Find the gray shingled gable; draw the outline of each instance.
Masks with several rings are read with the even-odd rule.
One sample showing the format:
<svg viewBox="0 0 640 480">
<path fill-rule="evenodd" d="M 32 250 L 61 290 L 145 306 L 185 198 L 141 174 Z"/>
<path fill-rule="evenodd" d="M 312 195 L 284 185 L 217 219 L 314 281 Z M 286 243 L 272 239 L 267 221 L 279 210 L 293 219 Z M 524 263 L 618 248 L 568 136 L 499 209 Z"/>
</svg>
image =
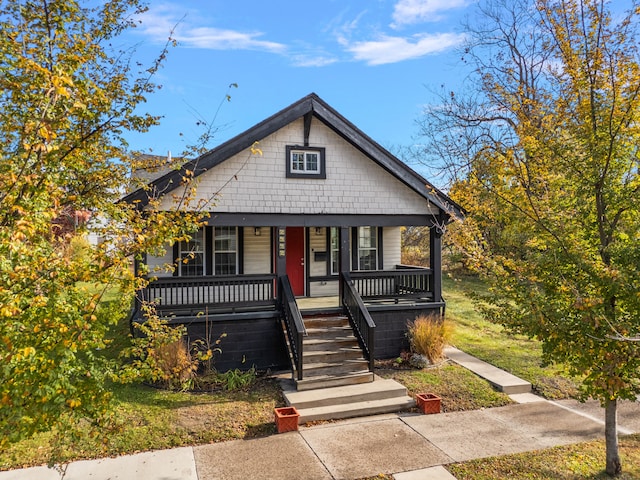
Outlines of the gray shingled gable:
<svg viewBox="0 0 640 480">
<path fill-rule="evenodd" d="M 311 93 L 249 129 L 197 158 L 184 164 L 181 169 L 172 171 L 150 182 L 151 191 L 158 191 L 166 193 L 180 186 L 186 169 L 192 171 L 197 177 L 236 154 L 250 147 L 269 135 L 301 117 L 311 114 L 388 172 L 441 210 L 444 217 L 455 216 L 462 216 L 462 209 L 447 196 L 364 133 L 321 99 L 315 93 Z M 147 190 L 141 188 L 121 199 L 126 202 L 137 202 L 140 207 L 144 207 L 149 199 Z"/>
</svg>

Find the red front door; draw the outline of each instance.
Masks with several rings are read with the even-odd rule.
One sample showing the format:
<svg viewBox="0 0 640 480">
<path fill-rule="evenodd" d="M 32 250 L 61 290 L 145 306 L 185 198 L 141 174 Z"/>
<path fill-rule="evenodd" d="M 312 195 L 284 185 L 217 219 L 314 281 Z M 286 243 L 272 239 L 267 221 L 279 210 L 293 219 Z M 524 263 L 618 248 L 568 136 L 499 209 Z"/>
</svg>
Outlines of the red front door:
<svg viewBox="0 0 640 480">
<path fill-rule="evenodd" d="M 305 290 L 305 251 L 304 247 L 305 239 L 305 231 L 304 227 L 286 227 L 286 271 L 290 281 L 293 292 L 295 296 L 304 296 Z"/>
</svg>

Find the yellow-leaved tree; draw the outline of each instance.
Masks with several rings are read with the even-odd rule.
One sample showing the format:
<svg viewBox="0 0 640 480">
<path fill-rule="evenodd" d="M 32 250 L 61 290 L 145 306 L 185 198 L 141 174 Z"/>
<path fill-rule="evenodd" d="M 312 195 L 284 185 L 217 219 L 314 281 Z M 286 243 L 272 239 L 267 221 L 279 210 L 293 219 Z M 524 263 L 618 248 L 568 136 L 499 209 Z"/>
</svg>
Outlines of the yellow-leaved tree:
<svg viewBox="0 0 640 480">
<path fill-rule="evenodd" d="M 107 334 L 144 280 L 132 276 L 131 261 L 145 252 L 156 252 L 194 231 L 201 220 L 196 207 L 193 212 L 158 211 L 153 200 L 143 212 L 119 200 L 127 187 L 126 181 L 135 165 L 135 158 L 128 153 L 124 136 L 131 131 L 144 132 L 159 120 L 136 109 L 156 87 L 151 80 L 167 51 L 162 51 L 153 66 L 138 69 L 130 51 L 116 51 L 114 37 L 134 25 L 134 17 L 145 10 L 137 0 L 110 0 L 102 2 L 67 0 L 0 1 L 0 208 L 0 447 L 38 432 L 80 421 L 98 424 L 108 416 L 110 394 L 107 382 L 139 378 L 140 371 L 120 364 L 116 357 L 104 355 Z M 112 288 L 119 289 L 123 304 L 105 312 L 101 297 Z M 89 227 L 104 240 L 98 246 L 81 242 Z M 183 207 L 193 192 L 187 188 L 181 201 Z"/>
<path fill-rule="evenodd" d="M 485 313 L 512 330 L 541 339 L 545 361 L 562 363 L 584 378 L 582 389 L 584 396 L 599 399 L 605 408 L 606 470 L 612 476 L 622 472 L 617 440 L 617 400 L 635 399 L 640 389 L 640 69 L 637 31 L 640 7 L 635 0 L 611 3 L 601 0 L 490 0 L 481 2 L 474 25 L 467 25 L 468 41 L 463 56 L 473 69 L 465 92 L 441 95 L 441 103 L 425 112 L 423 133 L 429 140 L 429 152 L 446 165 L 453 180 L 452 195 L 468 210 L 470 220 L 465 234 L 459 235 L 474 267 L 488 276 L 492 287 Z"/>
</svg>

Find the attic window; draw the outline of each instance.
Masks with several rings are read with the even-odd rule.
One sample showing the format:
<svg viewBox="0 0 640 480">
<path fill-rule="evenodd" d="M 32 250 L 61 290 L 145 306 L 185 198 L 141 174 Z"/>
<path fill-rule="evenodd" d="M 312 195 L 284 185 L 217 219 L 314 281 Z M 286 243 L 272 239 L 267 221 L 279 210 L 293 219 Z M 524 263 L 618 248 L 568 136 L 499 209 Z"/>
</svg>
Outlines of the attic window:
<svg viewBox="0 0 640 480">
<path fill-rule="evenodd" d="M 310 147 L 286 146 L 287 166 L 286 178 L 317 178 L 326 179 L 325 158 L 325 149 L 320 147 Z"/>
</svg>

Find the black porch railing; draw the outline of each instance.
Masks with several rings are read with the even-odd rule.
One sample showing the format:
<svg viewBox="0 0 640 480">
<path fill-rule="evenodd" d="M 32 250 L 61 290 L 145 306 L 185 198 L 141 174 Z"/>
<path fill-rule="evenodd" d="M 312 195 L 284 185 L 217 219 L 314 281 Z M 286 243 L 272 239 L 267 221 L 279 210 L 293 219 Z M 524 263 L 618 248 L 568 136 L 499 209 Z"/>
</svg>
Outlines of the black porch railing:
<svg viewBox="0 0 640 480">
<path fill-rule="evenodd" d="M 355 271 L 350 273 L 351 278 L 354 286 L 364 300 L 388 299 L 409 299 L 429 301 L 433 301 L 433 287 L 432 283 L 433 273 L 431 269 L 417 267 L 397 266 L 397 270 L 374 271 Z"/>
<path fill-rule="evenodd" d="M 243 275 L 158 278 L 150 282 L 148 286 L 140 292 L 140 298 L 142 302 L 155 304 L 160 315 L 181 314 L 195 315 L 203 312 L 205 308 L 210 312 L 227 309 L 238 311 L 243 309 L 266 308 L 274 309 L 276 304 L 275 293 L 275 282 L 276 276 L 271 274 L 261 275 Z"/>
<path fill-rule="evenodd" d="M 374 349 L 375 343 L 375 330 L 376 326 L 372 318 L 364 304 L 348 273 L 343 273 L 342 276 L 344 283 L 341 302 L 345 309 L 350 320 L 351 325 L 362 349 L 365 356 L 369 362 L 369 370 L 373 372 L 375 355 Z"/>
<path fill-rule="evenodd" d="M 302 317 L 297 305 L 288 276 L 282 276 L 279 281 L 279 301 L 286 330 L 293 365 L 297 373 L 297 380 L 301 381 L 303 378 L 303 337 L 307 334 Z"/>
</svg>

